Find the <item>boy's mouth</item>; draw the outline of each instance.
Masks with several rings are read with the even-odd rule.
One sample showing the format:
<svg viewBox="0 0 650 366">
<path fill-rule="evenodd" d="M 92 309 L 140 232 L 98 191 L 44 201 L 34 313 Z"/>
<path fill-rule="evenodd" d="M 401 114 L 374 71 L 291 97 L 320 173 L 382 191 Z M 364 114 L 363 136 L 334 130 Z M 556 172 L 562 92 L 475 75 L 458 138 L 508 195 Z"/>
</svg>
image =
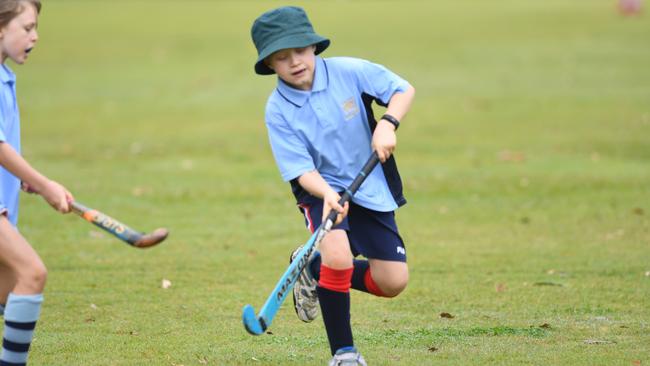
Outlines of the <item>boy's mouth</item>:
<svg viewBox="0 0 650 366">
<path fill-rule="evenodd" d="M 25 51 L 26 54 L 29 54 L 33 49 L 33 47 L 29 48 L 28 47 Z"/>
<path fill-rule="evenodd" d="M 306 70 L 307 69 L 302 69 L 298 71 L 292 73 L 292 76 L 299 76 L 303 74 Z"/>
</svg>

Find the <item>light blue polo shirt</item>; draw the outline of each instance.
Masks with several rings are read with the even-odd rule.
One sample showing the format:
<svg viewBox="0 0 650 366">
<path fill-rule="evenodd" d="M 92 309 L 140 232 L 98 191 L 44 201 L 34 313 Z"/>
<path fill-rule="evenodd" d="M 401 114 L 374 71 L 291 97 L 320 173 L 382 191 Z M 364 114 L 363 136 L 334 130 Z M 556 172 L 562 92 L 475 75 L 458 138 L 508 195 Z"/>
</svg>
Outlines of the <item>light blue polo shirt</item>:
<svg viewBox="0 0 650 366">
<path fill-rule="evenodd" d="M 364 60 L 346 57 L 324 58 L 316 57 L 314 79 L 311 91 L 303 91 L 291 87 L 279 78 L 277 87 L 268 99 L 265 118 L 272 150 L 283 179 L 288 182 L 316 169 L 333 189 L 340 192 L 349 186 L 371 154 L 370 102 L 374 100 L 385 106 L 395 93 L 404 92 L 408 89 L 409 83 L 384 67 Z M 378 165 L 368 177 L 353 198 L 354 203 L 373 210 L 385 212 L 395 210 L 398 205 L 388 185 L 382 166 Z"/>
<path fill-rule="evenodd" d="M 0 141 L 10 144 L 19 154 L 21 150 L 20 139 L 20 121 L 18 108 L 16 98 L 16 79 L 15 75 L 7 65 L 3 64 L 0 67 Z M 20 180 L 0 165 L 0 212 L 7 211 L 9 220 L 15 227 L 17 223 L 20 186 Z"/>
</svg>

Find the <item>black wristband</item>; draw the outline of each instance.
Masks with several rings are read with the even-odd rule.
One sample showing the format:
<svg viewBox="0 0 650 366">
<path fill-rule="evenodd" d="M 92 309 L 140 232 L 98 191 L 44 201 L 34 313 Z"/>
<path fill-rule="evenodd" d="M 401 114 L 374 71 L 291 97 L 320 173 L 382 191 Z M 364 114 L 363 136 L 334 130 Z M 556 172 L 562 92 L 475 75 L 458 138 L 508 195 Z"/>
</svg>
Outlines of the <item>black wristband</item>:
<svg viewBox="0 0 650 366">
<path fill-rule="evenodd" d="M 388 114 L 384 114 L 381 118 L 381 119 L 385 120 L 394 125 L 395 129 L 396 130 L 397 130 L 400 124 L 399 120 L 394 117 L 393 116 Z"/>
</svg>

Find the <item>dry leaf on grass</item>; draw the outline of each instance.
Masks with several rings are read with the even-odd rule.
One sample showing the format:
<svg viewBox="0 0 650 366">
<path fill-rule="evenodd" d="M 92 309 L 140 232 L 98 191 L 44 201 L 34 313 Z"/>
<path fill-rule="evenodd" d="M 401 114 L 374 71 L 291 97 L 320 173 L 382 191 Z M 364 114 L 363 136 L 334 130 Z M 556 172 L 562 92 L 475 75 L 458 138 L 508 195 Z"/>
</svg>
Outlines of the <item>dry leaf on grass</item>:
<svg viewBox="0 0 650 366">
<path fill-rule="evenodd" d="M 602 345 L 613 344 L 617 343 L 615 341 L 605 340 L 592 339 L 588 339 L 583 341 L 585 344 L 594 345 Z"/>
<path fill-rule="evenodd" d="M 544 282 L 537 282 L 533 283 L 533 286 L 549 286 L 560 287 L 564 287 L 564 285 L 559 283 L 542 281 Z"/>
<path fill-rule="evenodd" d="M 170 280 L 164 279 L 163 278 L 161 285 L 161 286 L 163 289 L 167 289 L 171 287 L 172 286 L 172 282 Z"/>
</svg>

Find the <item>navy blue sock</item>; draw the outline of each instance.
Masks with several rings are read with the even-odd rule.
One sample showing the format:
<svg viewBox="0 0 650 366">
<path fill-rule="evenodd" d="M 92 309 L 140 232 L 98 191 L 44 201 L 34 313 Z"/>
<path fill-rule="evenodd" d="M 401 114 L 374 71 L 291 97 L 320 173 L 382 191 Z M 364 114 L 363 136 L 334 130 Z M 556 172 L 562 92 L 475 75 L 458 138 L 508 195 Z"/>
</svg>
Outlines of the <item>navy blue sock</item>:
<svg viewBox="0 0 650 366">
<path fill-rule="evenodd" d="M 369 262 L 366 260 L 354 260 L 354 270 L 352 275 L 351 284 L 351 288 L 360 291 L 364 292 L 369 293 L 364 281 L 365 275 L 369 267 Z"/>
<path fill-rule="evenodd" d="M 320 280 L 321 256 L 319 252 L 318 251 L 317 253 L 309 264 L 308 269 L 314 278 L 317 282 Z"/>
<path fill-rule="evenodd" d="M 353 345 L 353 339 L 350 321 L 350 293 L 334 291 L 318 286 L 317 289 L 320 306 L 323 319 L 327 333 L 332 355 L 340 348 Z"/>
<path fill-rule="evenodd" d="M 369 293 L 364 281 L 365 274 L 369 267 L 369 262 L 366 260 L 354 260 L 353 265 L 354 269 L 351 281 L 351 288 L 360 291 L 364 292 Z M 309 264 L 309 269 L 313 277 L 318 281 L 320 280 L 321 256 L 317 255 Z"/>
</svg>

